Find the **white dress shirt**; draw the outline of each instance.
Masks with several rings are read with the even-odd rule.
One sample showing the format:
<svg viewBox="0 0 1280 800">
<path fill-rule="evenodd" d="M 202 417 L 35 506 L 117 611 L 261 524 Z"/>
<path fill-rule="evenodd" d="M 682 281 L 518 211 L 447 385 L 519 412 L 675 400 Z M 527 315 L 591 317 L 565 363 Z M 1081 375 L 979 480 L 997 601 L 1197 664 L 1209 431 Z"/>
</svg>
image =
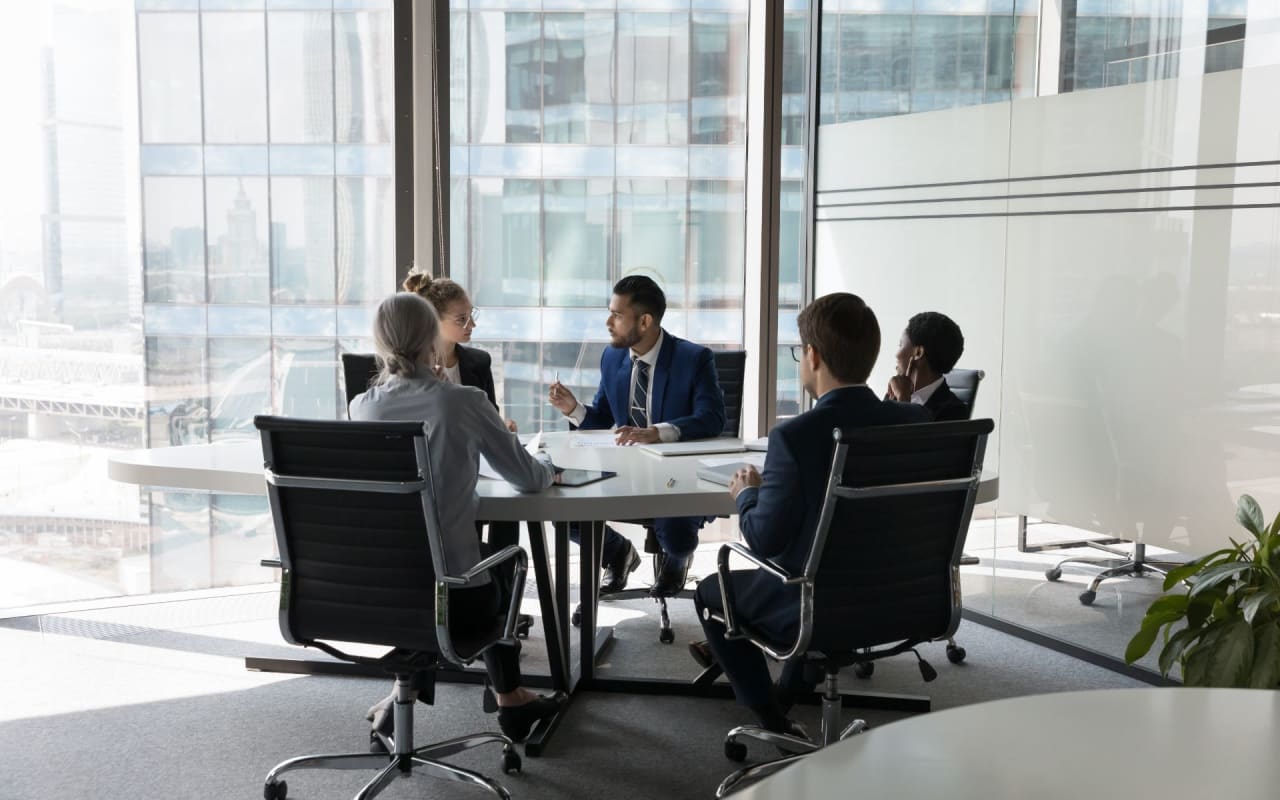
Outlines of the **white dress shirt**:
<svg viewBox="0 0 1280 800">
<path fill-rule="evenodd" d="M 912 404 L 925 405 L 946 378 L 941 377 L 913 392 L 910 400 Z"/>
<path fill-rule="evenodd" d="M 653 347 L 644 354 L 631 353 L 632 369 L 628 395 L 628 405 L 634 396 L 638 374 L 637 362 L 642 361 L 649 365 L 649 385 L 646 392 L 646 403 L 645 414 L 652 426 L 657 428 L 661 442 L 675 442 L 680 440 L 680 431 L 673 424 L 664 422 L 652 423 L 653 384 L 657 368 L 657 362 L 666 333 L 660 329 L 659 337 Z M 581 426 L 587 411 L 580 401 L 567 416 L 575 426 Z"/>
<path fill-rule="evenodd" d="M 496 471 L 520 492 L 536 492 L 552 486 L 555 471 L 548 459 L 531 456 L 499 416 L 481 389 L 448 383 L 433 377 L 427 367 L 420 367 L 414 377 L 395 376 L 352 399 L 349 408 L 351 420 L 426 422 L 431 465 L 444 539 L 443 544 L 448 571 L 457 576 L 481 560 L 475 523 L 479 499 L 476 491 L 481 453 Z"/>
</svg>

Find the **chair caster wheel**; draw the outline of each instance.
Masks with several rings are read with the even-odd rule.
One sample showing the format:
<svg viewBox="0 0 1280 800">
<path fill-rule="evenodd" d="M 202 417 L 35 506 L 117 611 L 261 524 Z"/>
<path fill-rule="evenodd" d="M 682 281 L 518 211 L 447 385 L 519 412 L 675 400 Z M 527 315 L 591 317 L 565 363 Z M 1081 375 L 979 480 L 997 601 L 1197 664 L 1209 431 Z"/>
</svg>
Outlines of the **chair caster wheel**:
<svg viewBox="0 0 1280 800">
<path fill-rule="evenodd" d="M 368 752 L 376 754 L 389 754 L 390 751 L 387 746 L 375 731 L 370 730 L 369 735 Z"/>
<path fill-rule="evenodd" d="M 674 642 L 675 638 L 673 629 L 665 628 L 660 630 L 659 639 L 661 643 L 670 644 Z"/>
<path fill-rule="evenodd" d="M 288 790 L 287 781 L 277 781 L 279 782 L 265 784 L 263 793 L 265 800 L 286 800 Z"/>
<path fill-rule="evenodd" d="M 504 774 L 520 773 L 522 768 L 522 761 L 520 755 L 512 749 L 508 749 L 503 751 L 502 764 L 501 769 Z"/>
<path fill-rule="evenodd" d="M 948 644 L 946 648 L 946 654 L 950 663 L 955 664 L 959 664 L 965 660 L 967 653 L 965 649 L 961 646 Z"/>
<path fill-rule="evenodd" d="M 875 667 L 874 663 L 869 662 L 854 663 L 854 672 L 857 677 L 865 679 L 869 678 L 873 675 Z"/>
<path fill-rule="evenodd" d="M 1061 569 L 1056 567 L 1045 571 L 1045 575 L 1046 579 L 1051 582 L 1059 580 L 1061 577 L 1062 573 Z"/>
<path fill-rule="evenodd" d="M 581 608 L 581 604 L 576 606 L 571 615 L 571 624 L 575 627 L 581 627 L 581 619 L 582 613 Z"/>
<path fill-rule="evenodd" d="M 1082 605 L 1088 606 L 1092 605 L 1096 598 L 1096 592 L 1092 590 L 1086 590 L 1079 595 L 1079 599 Z"/>
<path fill-rule="evenodd" d="M 726 740 L 724 747 L 724 751 L 725 757 L 731 761 L 738 763 L 745 761 L 747 754 L 747 746 L 739 742 Z"/>
</svg>

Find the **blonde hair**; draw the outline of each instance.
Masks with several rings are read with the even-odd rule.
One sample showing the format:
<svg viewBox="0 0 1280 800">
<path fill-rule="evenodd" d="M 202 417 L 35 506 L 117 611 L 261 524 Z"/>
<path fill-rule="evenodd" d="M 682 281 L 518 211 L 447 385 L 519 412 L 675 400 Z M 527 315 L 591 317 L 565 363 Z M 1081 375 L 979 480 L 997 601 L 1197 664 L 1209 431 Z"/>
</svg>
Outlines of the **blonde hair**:
<svg viewBox="0 0 1280 800">
<path fill-rule="evenodd" d="M 437 278 L 433 279 L 431 275 L 414 266 L 402 284 L 404 290 L 418 295 L 428 300 L 434 307 L 438 314 L 444 314 L 452 303 L 459 300 L 467 299 L 467 293 L 463 287 L 449 278 Z"/>
<path fill-rule="evenodd" d="M 414 293 L 397 293 L 384 299 L 377 308 L 373 328 L 373 338 L 380 365 L 377 383 L 384 383 L 392 376 L 413 377 L 422 356 L 434 352 L 440 329 L 437 313 L 425 299 Z"/>
</svg>

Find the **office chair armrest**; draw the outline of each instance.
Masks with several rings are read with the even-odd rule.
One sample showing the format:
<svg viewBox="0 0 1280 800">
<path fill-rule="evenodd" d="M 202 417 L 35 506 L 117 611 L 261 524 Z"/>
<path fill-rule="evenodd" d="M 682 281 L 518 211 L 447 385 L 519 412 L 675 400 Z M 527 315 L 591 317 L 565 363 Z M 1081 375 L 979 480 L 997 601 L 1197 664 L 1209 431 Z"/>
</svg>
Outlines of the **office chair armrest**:
<svg viewBox="0 0 1280 800">
<path fill-rule="evenodd" d="M 511 604 L 508 608 L 501 641 L 509 643 L 514 641 L 514 636 L 527 573 L 527 554 L 519 545 L 510 545 L 487 557 L 462 574 L 459 579 L 446 576 L 445 580 L 451 583 L 458 582 L 465 586 L 486 573 L 493 567 L 515 558 L 516 563 L 514 569 Z"/>
<path fill-rule="evenodd" d="M 723 544 L 718 553 L 717 565 L 724 615 L 723 621 L 726 627 L 726 639 L 740 638 L 744 635 L 737 628 L 733 618 L 733 610 L 735 603 L 732 584 L 729 578 L 729 557 L 734 554 L 740 555 L 750 561 L 763 571 L 780 582 L 787 585 L 803 583 L 803 578 L 796 578 L 769 560 L 760 557 L 739 541 Z"/>
</svg>

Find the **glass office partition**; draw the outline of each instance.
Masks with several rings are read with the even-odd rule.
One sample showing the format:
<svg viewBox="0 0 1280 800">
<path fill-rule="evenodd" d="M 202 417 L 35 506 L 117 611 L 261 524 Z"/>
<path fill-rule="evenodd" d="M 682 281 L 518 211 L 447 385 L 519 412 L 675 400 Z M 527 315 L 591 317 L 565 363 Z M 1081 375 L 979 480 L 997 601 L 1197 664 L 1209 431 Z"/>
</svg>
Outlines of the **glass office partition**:
<svg viewBox="0 0 1280 800">
<path fill-rule="evenodd" d="M 1011 2 L 846 2 L 824 5 L 824 42 L 836 41 L 834 65 L 823 54 L 815 280 L 817 294 L 842 288 L 862 294 L 879 312 L 885 341 L 873 385 L 882 387 L 891 367 L 888 357 L 908 315 L 925 309 L 944 311 L 962 325 L 967 343 L 959 366 L 986 370 L 974 412 L 998 423 L 986 460 L 1001 481 L 999 502 L 978 510 L 966 550 L 982 562 L 964 571 L 965 607 L 1111 658 L 1118 659 L 1161 582 L 1149 572 L 1096 579 L 1104 568 L 1135 559 L 1182 561 L 1222 546 L 1233 529 L 1233 501 L 1252 493 L 1270 514 L 1280 509 L 1280 462 L 1270 444 L 1275 406 L 1270 377 L 1280 365 L 1280 349 L 1267 303 L 1280 291 L 1274 163 L 1278 158 L 1273 93 L 1280 58 L 1276 27 L 1280 12 L 1267 3 L 1091 0 L 1050 4 Z"/>
</svg>

